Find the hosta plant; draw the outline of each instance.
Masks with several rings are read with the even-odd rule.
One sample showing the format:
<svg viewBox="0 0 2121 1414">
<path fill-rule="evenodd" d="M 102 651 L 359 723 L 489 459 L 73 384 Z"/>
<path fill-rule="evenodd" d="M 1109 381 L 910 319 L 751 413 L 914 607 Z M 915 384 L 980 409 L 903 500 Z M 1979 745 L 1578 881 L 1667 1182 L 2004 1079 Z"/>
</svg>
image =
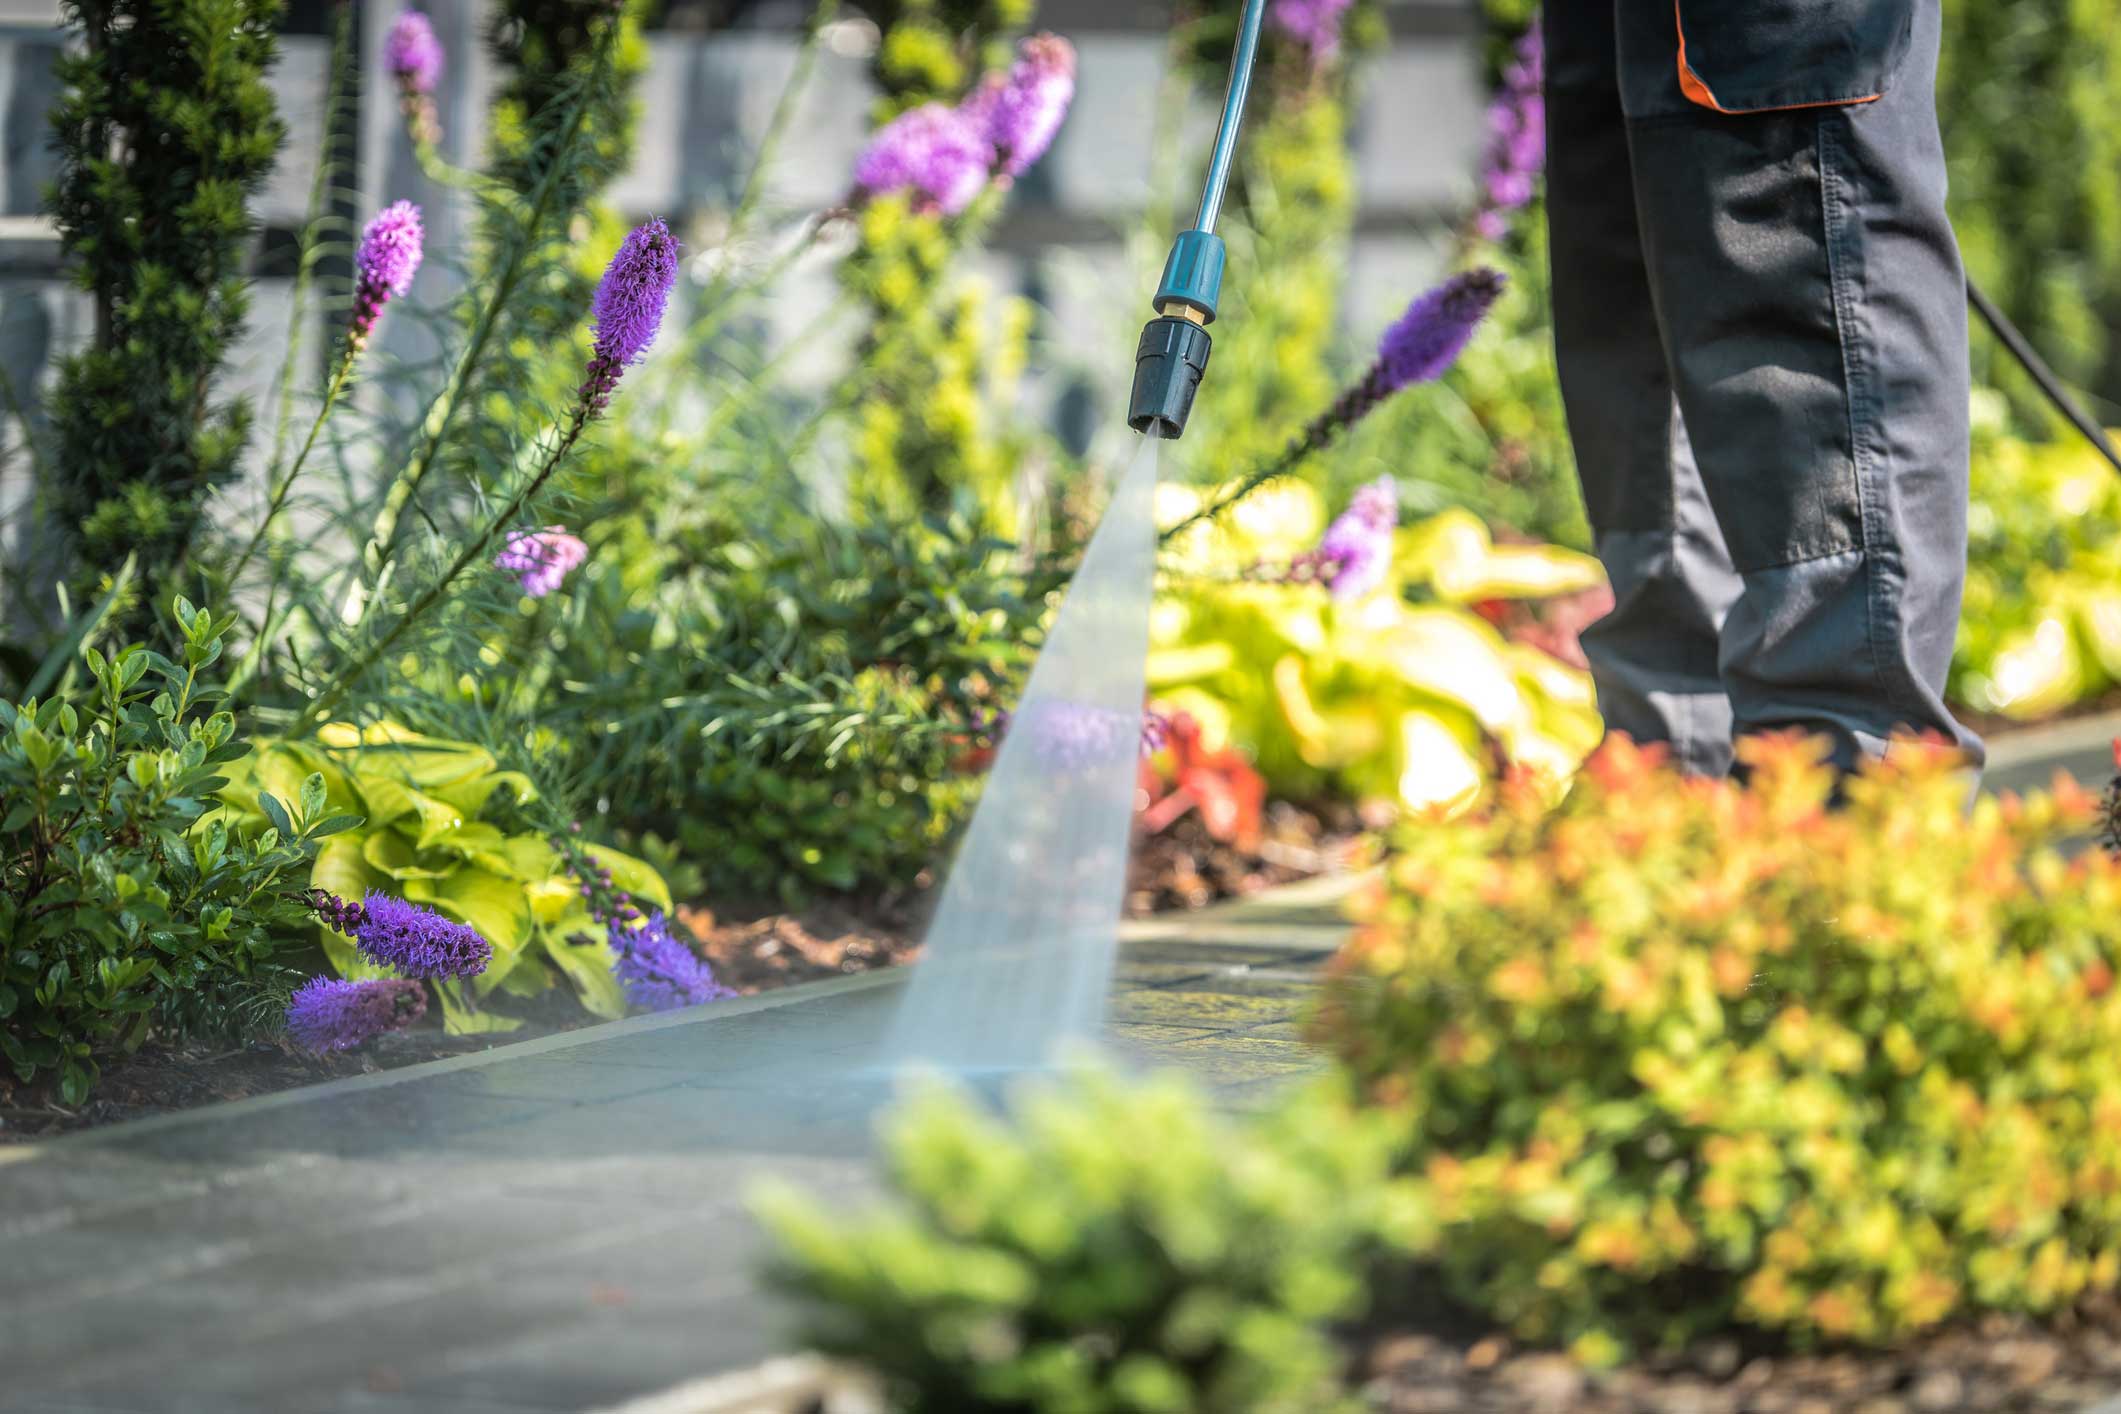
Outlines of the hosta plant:
<svg viewBox="0 0 2121 1414">
<path fill-rule="evenodd" d="M 1555 546 L 1496 546 L 1476 517 L 1452 511 L 1398 531 L 1375 566 L 1376 589 L 1356 597 L 1336 597 L 1315 583 L 1209 579 L 1233 566 L 1277 566 L 1317 557 L 1324 517 L 1321 501 L 1307 485 L 1291 482 L 1263 488 L 1216 522 L 1186 532 L 1165 562 L 1175 569 L 1153 611 L 1149 685 L 1159 707 L 1192 714 L 1211 749 L 1230 743 L 1252 753 L 1275 795 L 1299 800 L 1333 792 L 1410 809 L 1462 809 L 1477 797 L 1500 760 L 1532 765 L 1561 780 L 1596 743 L 1602 730 L 1588 676 L 1529 646 L 1508 642 L 1471 606 L 1574 592 L 1603 582 L 1595 560 Z M 1164 519 L 1182 518 L 1196 499 L 1190 490 L 1166 486 L 1160 493 Z"/>
<path fill-rule="evenodd" d="M 2052 1312 L 2121 1277 L 2121 998 L 2121 863 L 2058 846 L 2094 824 L 2095 802 L 2064 780 L 2052 795 L 1968 801 L 1968 778 L 1942 750 L 1910 742 L 1842 784 L 1824 766 L 1822 744 L 1790 736 L 1743 743 L 1751 786 L 1678 777 L 1651 752 L 1617 741 L 1594 757 L 1559 810 L 1539 790 L 1507 789 L 1489 812 L 1449 825 L 1411 824 L 1329 986 L 1317 1028 L 1369 1101 L 1399 1119 L 1412 1184 L 1437 1221 L 1427 1256 L 1450 1294 L 1532 1339 L 1573 1341 L 1593 1359 L 1742 1322 L 1805 1341 L 1885 1342 L 1967 1311 Z"/>
<path fill-rule="evenodd" d="M 1338 1355 L 1321 1327 L 1363 1307 L 1363 1251 L 1373 1233 L 1416 1221 L 1385 1178 L 1384 1135 L 1363 1116 L 1299 1099 L 1259 1120 L 1225 1121 L 1191 1085 L 1168 1077 L 1134 1084 L 1094 1075 L 1070 1088 L 1036 1095 L 1003 1121 L 955 1091 L 931 1092 L 895 1114 L 885 1137 L 892 1205 L 854 1218 L 778 1189 L 759 1205 L 779 1247 L 773 1277 L 804 1304 L 808 1341 L 878 1373 L 896 1409 L 980 1411 L 1281 1411 L 1308 1414 L 1339 1408 Z"/>
<path fill-rule="evenodd" d="M 603 921 L 593 915 L 589 896 L 564 852 L 510 808 L 535 797 L 529 778 L 500 768 L 490 752 L 469 743 L 432 738 L 383 721 L 364 728 L 328 723 L 310 740 L 270 740 L 227 768 L 230 784 L 221 792 L 227 818 L 242 833 L 265 823 L 248 802 L 302 778 L 316 776 L 332 809 L 359 816 L 365 823 L 326 842 L 302 883 L 342 899 L 359 902 L 373 890 L 425 907 L 474 928 L 492 947 L 491 961 L 475 978 L 435 983 L 446 1023 L 453 1032 L 513 1030 L 520 1023 L 504 1009 L 483 1005 L 490 997 L 535 997 L 565 980 L 585 1009 L 606 1019 L 625 1015 L 627 1001 Z M 658 872 L 639 859 L 599 845 L 574 846 L 612 873 L 616 887 L 658 909 L 670 910 L 672 899 Z M 316 934 L 334 970 L 347 979 L 387 975 L 339 931 L 325 925 Z"/>
<path fill-rule="evenodd" d="M 324 783 L 315 772 L 288 770 L 264 792 L 252 781 L 243 795 L 223 774 L 246 750 L 234 714 L 220 708 L 217 667 L 231 620 L 179 600 L 173 606 L 177 661 L 134 644 L 107 656 L 88 646 L 51 695 L 18 703 L 0 701 L 0 1055 L 24 1082 L 50 1070 L 66 1103 L 83 1099 L 97 1070 L 93 1052 L 101 1044 L 138 1044 L 160 1015 L 223 1017 L 281 943 L 298 934 L 307 913 L 297 898 L 319 846 L 356 822 L 327 798 Z M 237 832 L 211 813 L 217 792 L 242 799 L 257 828 Z"/>
</svg>

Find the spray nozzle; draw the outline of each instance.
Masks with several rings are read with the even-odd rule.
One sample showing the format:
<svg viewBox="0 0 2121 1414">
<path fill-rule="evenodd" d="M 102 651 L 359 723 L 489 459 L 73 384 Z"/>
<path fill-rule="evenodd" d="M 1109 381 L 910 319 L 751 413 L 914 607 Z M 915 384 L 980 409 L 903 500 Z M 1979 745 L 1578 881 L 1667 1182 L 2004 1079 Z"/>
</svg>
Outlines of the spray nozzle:
<svg viewBox="0 0 2121 1414">
<path fill-rule="evenodd" d="M 1184 430 L 1211 351 L 1211 340 L 1204 326 L 1180 315 L 1167 315 L 1151 320 L 1144 328 L 1138 347 L 1128 420 L 1130 427 L 1145 435 L 1176 440 Z"/>
<path fill-rule="evenodd" d="M 1159 316 L 1146 326 L 1139 343 L 1128 420 L 1134 431 L 1172 440 L 1182 435 L 1212 347 L 1206 326 L 1215 320 L 1226 253 L 1223 241 L 1214 232 L 1228 181 L 1257 51 L 1266 0 L 1245 0 L 1220 121 L 1210 156 L 1200 207 L 1192 229 L 1180 233 L 1173 245 L 1154 302 Z"/>
</svg>

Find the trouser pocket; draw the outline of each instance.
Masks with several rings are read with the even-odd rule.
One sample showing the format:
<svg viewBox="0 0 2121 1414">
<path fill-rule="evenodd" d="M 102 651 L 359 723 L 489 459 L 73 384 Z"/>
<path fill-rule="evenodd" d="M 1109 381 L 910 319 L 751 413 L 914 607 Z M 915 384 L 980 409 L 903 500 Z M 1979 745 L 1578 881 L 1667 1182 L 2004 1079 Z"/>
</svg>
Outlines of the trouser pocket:
<svg viewBox="0 0 2121 1414">
<path fill-rule="evenodd" d="M 1692 111 L 1746 114 L 1873 102 L 1887 92 L 1910 48 L 1916 5 L 1935 0 L 1618 0 L 1634 12 L 1627 30 L 1624 92 L 1629 116 L 1638 118 Z"/>
</svg>

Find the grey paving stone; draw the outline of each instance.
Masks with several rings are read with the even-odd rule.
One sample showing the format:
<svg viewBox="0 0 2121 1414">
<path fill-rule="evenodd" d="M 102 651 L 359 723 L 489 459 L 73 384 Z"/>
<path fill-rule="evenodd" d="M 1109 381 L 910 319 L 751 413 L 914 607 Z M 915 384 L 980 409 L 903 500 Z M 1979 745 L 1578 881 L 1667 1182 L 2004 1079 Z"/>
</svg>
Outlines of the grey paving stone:
<svg viewBox="0 0 2121 1414">
<path fill-rule="evenodd" d="M 908 1081 L 876 1066 L 903 978 L 883 976 L 581 1031 L 424 1066 L 102 1131 L 0 1160 L 0 1410 L 271 1411 L 278 1414 L 437 1410 L 519 1414 L 607 1405 L 691 1377 L 754 1362 L 786 1346 L 786 1317 L 756 1285 L 760 1243 L 747 1202 L 762 1181 L 793 1181 L 844 1204 L 874 1192 L 873 1131 Z M 1126 945 L 1115 973 L 1109 1046 L 1125 1063 L 1188 1065 L 1232 1108 L 1258 1107 L 1318 1064 L 1294 1033 L 1321 950 L 1217 942 L 1242 910 Z M 1023 1077 L 983 1077 L 977 1087 L 999 1095 Z"/>
</svg>

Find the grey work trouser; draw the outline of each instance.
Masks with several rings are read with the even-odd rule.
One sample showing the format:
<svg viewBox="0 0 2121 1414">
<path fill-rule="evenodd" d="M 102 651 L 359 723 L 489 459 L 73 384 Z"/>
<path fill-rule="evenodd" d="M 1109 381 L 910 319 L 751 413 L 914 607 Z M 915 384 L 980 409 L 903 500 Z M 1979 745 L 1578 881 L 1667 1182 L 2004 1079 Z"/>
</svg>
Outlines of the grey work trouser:
<svg viewBox="0 0 2121 1414">
<path fill-rule="evenodd" d="M 1942 733 L 1980 761 L 1980 748 L 1942 702 L 1964 582 L 1969 399 L 1963 270 L 1944 208 L 1945 168 L 1933 99 L 1941 0 L 1546 0 L 1549 195 L 1556 337 L 1563 392 L 1598 550 L 1612 581 L 1617 607 L 1583 638 L 1610 729 L 1669 745 L 1683 768 L 1710 775 L 1730 770 L 1733 735 L 1794 727 L 1828 735 L 1841 766 L 1882 750 L 1896 731 Z"/>
</svg>

